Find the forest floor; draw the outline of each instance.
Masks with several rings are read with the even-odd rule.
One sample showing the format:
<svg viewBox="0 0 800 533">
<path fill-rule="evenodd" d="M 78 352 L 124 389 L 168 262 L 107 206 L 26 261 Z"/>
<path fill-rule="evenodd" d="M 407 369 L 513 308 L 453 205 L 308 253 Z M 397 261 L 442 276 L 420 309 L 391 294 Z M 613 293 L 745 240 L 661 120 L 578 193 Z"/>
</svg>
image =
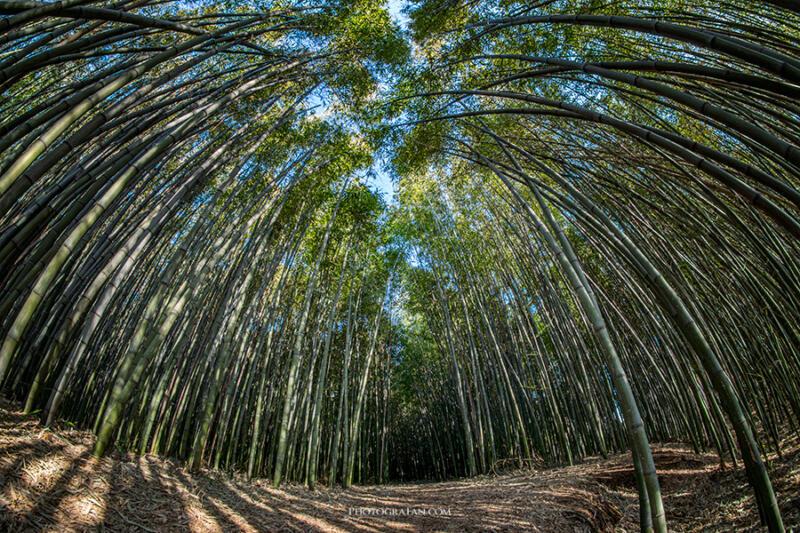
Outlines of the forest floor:
<svg viewBox="0 0 800 533">
<path fill-rule="evenodd" d="M 630 454 L 617 454 L 608 459 L 592 458 L 577 466 L 513 472 L 452 482 L 353 487 L 349 490 L 321 488 L 312 493 L 300 485 L 289 484 L 278 491 L 265 480 L 252 480 L 209 471 L 191 472 L 175 461 L 150 455 L 140 457 L 118 451 L 100 460 L 91 455 L 93 436 L 63 423 L 49 429 L 40 425 L 36 416 L 26 416 L 6 402 L 0 403 L 0 531 L 143 531 L 154 532 L 193 531 L 360 532 L 364 533 L 457 531 L 462 532 L 637 532 L 638 507 Z M 715 454 L 698 455 L 682 444 L 653 446 L 670 528 L 674 531 L 759 531 L 753 501 L 742 470 L 721 469 Z M 782 459 L 774 458 L 772 476 L 787 527 L 800 528 L 800 438 L 786 439 Z"/>
</svg>

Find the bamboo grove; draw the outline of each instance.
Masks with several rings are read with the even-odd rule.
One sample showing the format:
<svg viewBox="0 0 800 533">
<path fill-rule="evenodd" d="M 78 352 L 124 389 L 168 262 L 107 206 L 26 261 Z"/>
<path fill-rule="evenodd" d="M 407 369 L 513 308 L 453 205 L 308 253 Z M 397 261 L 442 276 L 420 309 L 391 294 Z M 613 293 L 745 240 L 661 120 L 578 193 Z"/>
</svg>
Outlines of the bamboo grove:
<svg viewBox="0 0 800 533">
<path fill-rule="evenodd" d="M 356 450 L 371 361 L 378 358 L 377 333 L 384 325 L 381 311 L 388 273 L 377 224 L 382 202 L 354 178 L 371 162 L 368 140 L 319 119 L 308 96 L 315 91 L 349 89 L 342 106 L 358 103 L 357 83 L 365 93 L 374 82 L 364 64 L 388 57 L 359 51 L 351 34 L 393 40 L 390 30 L 347 6 L 323 11 L 302 7 L 241 6 L 230 12 L 183 12 L 163 4 L 123 2 L 106 8 L 6 3 L 3 67 L 3 232 L 2 236 L 4 337 L 0 368 L 7 389 L 24 392 L 27 411 L 41 409 L 48 424 L 58 415 L 96 429 L 96 454 L 103 455 L 111 445 L 185 457 L 192 466 L 241 467 L 251 474 L 314 480 L 320 455 L 336 455 L 329 468 L 349 484 L 357 461 Z M 322 407 L 336 372 L 343 373 L 345 421 L 337 426 L 339 444 L 332 450 L 320 433 L 334 424 Z M 334 350 L 353 355 L 345 364 L 330 355 Z M 301 444 L 298 428 L 317 427 Z M 345 311 L 349 326 L 340 330 Z"/>
<path fill-rule="evenodd" d="M 514 466 L 572 464 L 590 455 L 632 450 L 643 531 L 666 531 L 669 512 L 663 505 L 649 443 L 682 440 L 746 471 L 761 519 L 771 532 L 784 530 L 765 458 L 800 421 L 800 215 L 800 31 L 800 10 L 790 2 L 638 2 L 629 6 L 588 1 L 532 3 L 430 0 L 409 3 L 407 31 L 372 1 L 245 3 L 63 0 L 57 3 L 0 1 L 0 297 L 2 390 L 50 424 L 58 417 L 95 430 L 97 456 L 118 449 L 175 456 L 189 463 L 270 478 L 331 485 L 478 475 L 508 461 Z M 378 153 L 391 160 L 398 193 L 390 205 L 367 185 Z"/>
</svg>

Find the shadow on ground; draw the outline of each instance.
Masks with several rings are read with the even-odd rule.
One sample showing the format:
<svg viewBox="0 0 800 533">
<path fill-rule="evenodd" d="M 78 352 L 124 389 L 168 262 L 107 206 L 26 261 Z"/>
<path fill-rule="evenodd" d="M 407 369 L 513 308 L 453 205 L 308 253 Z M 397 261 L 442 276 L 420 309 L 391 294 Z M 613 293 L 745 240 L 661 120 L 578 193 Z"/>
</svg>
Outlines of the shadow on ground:
<svg viewBox="0 0 800 533">
<path fill-rule="evenodd" d="M 467 481 L 356 487 L 349 490 L 323 489 L 312 492 L 294 484 L 277 491 L 265 481 L 247 481 L 240 477 L 211 472 L 191 473 L 175 462 L 149 455 L 138 457 L 117 452 L 101 460 L 91 456 L 92 434 L 66 427 L 53 431 L 39 425 L 36 417 L 24 416 L 7 405 L 0 407 L 0 531 L 147 531 L 152 532 L 191 531 L 359 532 L 364 533 L 431 531 L 551 532 L 636 531 L 638 511 L 633 473 L 628 453 L 589 461 L 577 466 L 479 477 Z M 681 445 L 656 446 L 655 454 L 671 531 L 758 531 L 754 505 L 741 470 L 721 469 L 714 454 L 697 455 Z M 786 440 L 783 459 L 775 462 L 773 474 L 787 525 L 800 524 L 800 446 L 797 438 Z"/>
</svg>

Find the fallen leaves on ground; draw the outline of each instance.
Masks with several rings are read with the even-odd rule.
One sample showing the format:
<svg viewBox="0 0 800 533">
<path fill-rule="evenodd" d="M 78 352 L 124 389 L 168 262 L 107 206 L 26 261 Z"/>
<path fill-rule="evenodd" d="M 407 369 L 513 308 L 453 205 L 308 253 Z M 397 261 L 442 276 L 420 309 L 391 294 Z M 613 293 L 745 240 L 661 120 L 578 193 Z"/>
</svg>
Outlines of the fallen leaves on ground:
<svg viewBox="0 0 800 533">
<path fill-rule="evenodd" d="M 55 428 L 42 428 L 36 416 L 26 416 L 5 402 L 0 410 L 0 531 L 219 532 L 223 531 L 272 532 L 516 532 L 638 532 L 638 504 L 630 454 L 616 454 L 607 459 L 591 458 L 576 466 L 519 471 L 450 482 L 356 486 L 348 490 L 321 488 L 313 492 L 293 483 L 274 490 L 265 479 L 248 481 L 243 477 L 210 471 L 191 472 L 178 462 L 151 455 L 139 457 L 117 451 L 101 460 L 92 456 L 93 435 L 62 424 Z M 722 468 L 715 454 L 696 454 L 684 444 L 654 445 L 654 452 L 671 531 L 760 531 L 753 501 L 742 469 Z M 773 458 L 772 475 L 787 526 L 800 526 L 800 438 L 785 439 L 782 458 Z"/>
</svg>

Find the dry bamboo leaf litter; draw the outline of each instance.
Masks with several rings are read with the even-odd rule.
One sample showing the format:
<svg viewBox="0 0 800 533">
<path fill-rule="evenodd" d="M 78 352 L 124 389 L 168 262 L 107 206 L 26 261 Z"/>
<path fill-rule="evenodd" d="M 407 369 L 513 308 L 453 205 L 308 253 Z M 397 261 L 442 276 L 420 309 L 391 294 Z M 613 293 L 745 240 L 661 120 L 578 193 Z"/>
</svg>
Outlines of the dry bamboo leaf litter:
<svg viewBox="0 0 800 533">
<path fill-rule="evenodd" d="M 246 531 L 327 532 L 553 532 L 637 532 L 638 507 L 630 455 L 616 454 L 607 459 L 593 458 L 579 465 L 559 468 L 515 471 L 450 482 L 361 486 L 346 490 L 320 487 L 313 492 L 292 483 L 277 491 L 264 480 L 246 481 L 243 477 L 208 471 L 190 472 L 174 461 L 150 455 L 139 457 L 118 452 L 99 460 L 91 456 L 92 434 L 66 427 L 42 428 L 34 416 L 25 416 L 6 402 L 0 410 L 0 531 L 101 531 L 210 532 Z M 698 455 L 682 444 L 655 445 L 654 449 L 671 531 L 689 532 L 760 531 L 743 470 L 722 469 L 713 453 Z M 800 442 L 796 437 L 784 441 L 783 459 L 772 458 L 773 476 L 787 527 L 800 525 Z M 431 510 L 447 510 L 447 514 L 433 515 Z"/>
</svg>

